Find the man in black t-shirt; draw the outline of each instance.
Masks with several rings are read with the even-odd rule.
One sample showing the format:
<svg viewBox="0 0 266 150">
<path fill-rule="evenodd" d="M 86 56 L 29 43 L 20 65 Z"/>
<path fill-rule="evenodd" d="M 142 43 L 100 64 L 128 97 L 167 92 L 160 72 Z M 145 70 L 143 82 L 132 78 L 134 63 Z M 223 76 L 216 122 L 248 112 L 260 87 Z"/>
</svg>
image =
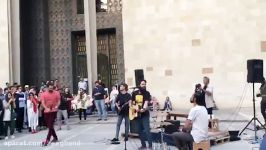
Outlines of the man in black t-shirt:
<svg viewBox="0 0 266 150">
<path fill-rule="evenodd" d="M 149 149 L 153 148 L 152 147 L 152 144 L 150 132 L 150 123 L 149 119 L 150 115 L 149 113 L 149 109 L 148 105 L 151 99 L 151 95 L 150 95 L 149 91 L 146 90 L 146 80 L 142 80 L 140 83 L 140 85 L 139 89 L 132 94 L 132 103 L 135 103 L 140 108 L 137 110 L 138 114 L 137 121 L 139 133 L 140 140 L 142 145 L 139 149 L 139 150 L 143 150 L 146 149 L 146 144 L 145 140 L 147 139 L 149 145 Z"/>
<path fill-rule="evenodd" d="M 128 89 L 128 85 L 126 84 L 121 84 L 119 89 L 120 91 L 116 99 L 116 106 L 118 114 L 118 117 L 116 129 L 116 135 L 114 139 L 112 139 L 112 142 L 116 142 L 119 141 L 118 137 L 119 135 L 120 127 L 123 119 L 125 119 L 125 129 L 126 127 L 125 134 L 125 141 L 129 140 L 128 139 L 129 125 L 129 104 L 131 101 L 131 96 L 128 92 L 127 94 Z"/>
</svg>

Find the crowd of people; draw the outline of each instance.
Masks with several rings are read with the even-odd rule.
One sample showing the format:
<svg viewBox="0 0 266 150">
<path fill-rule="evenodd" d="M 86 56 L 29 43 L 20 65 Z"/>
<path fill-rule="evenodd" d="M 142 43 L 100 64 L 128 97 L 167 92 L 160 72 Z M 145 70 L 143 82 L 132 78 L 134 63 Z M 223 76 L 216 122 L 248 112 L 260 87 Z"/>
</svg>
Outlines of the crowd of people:
<svg viewBox="0 0 266 150">
<path fill-rule="evenodd" d="M 80 122 L 87 119 L 88 110 L 92 113 L 96 107 L 98 115 L 98 121 L 102 120 L 107 121 L 107 115 L 108 107 L 112 112 L 117 112 L 118 116 L 115 137 L 112 141 L 115 142 L 119 140 L 119 133 L 121 124 L 123 119 L 125 120 L 126 130 L 125 142 L 128 140 L 130 108 L 135 104 L 138 108 L 135 110 L 138 115 L 136 118 L 138 126 L 141 144 L 140 149 L 146 149 L 146 138 L 150 149 L 152 146 L 150 134 L 149 118 L 150 116 L 149 111 L 151 106 L 153 110 L 158 109 L 158 100 L 150 95 L 150 94 L 146 89 L 146 80 L 142 80 L 138 88 L 129 93 L 127 84 L 122 84 L 118 86 L 113 86 L 110 94 L 106 91 L 105 86 L 100 80 L 95 81 L 95 85 L 92 91 L 92 95 L 88 95 L 88 86 L 82 77 L 78 85 L 79 89 L 77 95 L 71 94 L 69 88 L 62 88 L 58 80 L 43 82 L 39 88 L 27 85 L 23 86 L 15 84 L 11 85 L 7 83 L 4 89 L 0 88 L 0 136 L 2 135 L 4 139 L 15 138 L 15 131 L 20 132 L 25 129 L 27 129 L 33 134 L 37 133 L 40 129 L 48 128 L 48 133 L 46 138 L 43 143 L 44 147 L 50 142 L 57 142 L 58 140 L 54 127 L 55 119 L 58 125 L 57 130 L 62 130 L 62 119 L 68 131 L 72 128 L 69 125 L 68 120 L 72 111 L 76 111 L 78 114 Z M 212 110 L 214 106 L 213 93 L 213 87 L 209 86 L 210 79 L 205 76 L 203 80 L 204 84 L 203 88 L 200 84 L 196 85 L 191 101 L 194 105 L 189 114 L 187 121 L 183 130 L 184 132 L 175 133 L 172 135 L 177 144 L 177 148 L 183 148 L 183 143 L 206 140 L 206 136 L 208 131 L 208 119 L 212 117 Z M 169 97 L 166 97 L 164 104 L 163 110 L 169 111 L 173 110 L 173 106 Z M 192 132 L 186 132 L 189 128 Z"/>
<path fill-rule="evenodd" d="M 68 88 L 62 89 L 60 87 L 59 80 L 50 81 L 44 82 L 43 81 L 39 89 L 35 86 L 31 86 L 27 85 L 23 86 L 16 83 L 12 85 L 6 83 L 6 88 L 0 88 L 0 139 L 4 139 L 15 138 L 14 132 L 16 131 L 20 133 L 25 129 L 27 129 L 33 134 L 37 133 L 38 131 L 46 128 L 47 126 L 46 121 L 44 117 L 45 110 L 44 106 L 42 102 L 42 96 L 48 89 L 48 85 L 52 85 L 53 90 L 54 90 L 61 94 L 59 96 L 61 102 L 58 113 L 59 122 L 63 113 L 65 122 L 66 124 L 68 116 L 65 115 L 66 111 L 70 111 L 70 107 L 71 105 L 70 101 L 63 102 L 64 98 L 69 97 L 65 100 L 71 100 L 72 96 Z M 61 97 L 62 95 L 62 101 Z M 7 134 L 10 133 L 10 135 Z"/>
</svg>

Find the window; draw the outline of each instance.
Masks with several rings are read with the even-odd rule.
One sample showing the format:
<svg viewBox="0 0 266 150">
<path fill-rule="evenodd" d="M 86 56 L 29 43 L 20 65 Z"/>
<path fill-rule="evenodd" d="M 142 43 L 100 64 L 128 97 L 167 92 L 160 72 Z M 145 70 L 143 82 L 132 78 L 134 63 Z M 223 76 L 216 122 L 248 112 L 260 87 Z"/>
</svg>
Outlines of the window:
<svg viewBox="0 0 266 150">
<path fill-rule="evenodd" d="M 77 0 L 77 14 L 84 14 L 84 0 Z"/>
</svg>

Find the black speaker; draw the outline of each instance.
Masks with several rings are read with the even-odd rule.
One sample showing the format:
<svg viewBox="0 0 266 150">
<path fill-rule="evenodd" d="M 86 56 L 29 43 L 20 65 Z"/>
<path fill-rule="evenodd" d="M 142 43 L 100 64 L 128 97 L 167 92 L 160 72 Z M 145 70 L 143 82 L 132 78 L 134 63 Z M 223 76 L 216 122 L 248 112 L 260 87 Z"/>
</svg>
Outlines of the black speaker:
<svg viewBox="0 0 266 150">
<path fill-rule="evenodd" d="M 248 70 L 247 77 L 247 82 L 250 83 L 262 83 L 264 79 L 263 78 L 263 60 L 257 59 L 250 59 L 252 60 L 247 60 L 247 72 Z"/>
<path fill-rule="evenodd" d="M 141 81 L 144 80 L 144 74 L 143 69 L 136 69 L 135 72 L 135 83 L 137 88 L 139 86 Z"/>
</svg>

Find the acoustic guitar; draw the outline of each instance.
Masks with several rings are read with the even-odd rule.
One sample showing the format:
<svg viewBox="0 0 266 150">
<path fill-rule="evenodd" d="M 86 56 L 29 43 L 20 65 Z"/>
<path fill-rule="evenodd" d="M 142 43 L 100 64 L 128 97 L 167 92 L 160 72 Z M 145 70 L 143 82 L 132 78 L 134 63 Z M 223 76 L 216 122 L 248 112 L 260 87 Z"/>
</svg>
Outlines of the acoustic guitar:
<svg viewBox="0 0 266 150">
<path fill-rule="evenodd" d="M 139 110 L 139 105 L 132 105 L 129 109 L 129 120 L 132 120 L 138 117 L 139 115 L 138 111 L 136 110 Z"/>
</svg>

